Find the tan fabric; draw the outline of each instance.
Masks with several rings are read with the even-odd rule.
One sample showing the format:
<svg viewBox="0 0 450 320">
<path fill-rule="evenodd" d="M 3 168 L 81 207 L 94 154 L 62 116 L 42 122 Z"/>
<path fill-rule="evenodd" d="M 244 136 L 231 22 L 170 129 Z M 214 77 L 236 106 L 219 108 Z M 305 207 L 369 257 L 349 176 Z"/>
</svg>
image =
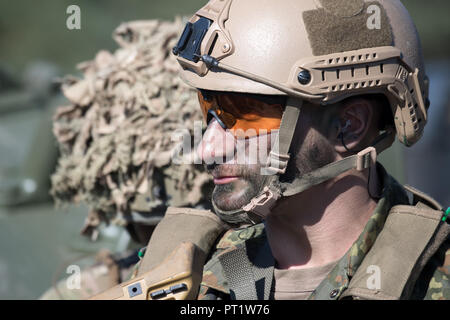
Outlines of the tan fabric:
<svg viewBox="0 0 450 320">
<path fill-rule="evenodd" d="M 227 227 L 215 214 L 210 211 L 187 208 L 181 208 L 169 207 L 166 212 L 165 216 L 157 226 L 149 242 L 144 256 L 138 272 L 139 276 L 159 265 L 181 242 L 186 241 L 195 244 L 203 253 L 205 257 L 220 234 L 225 231 Z"/>
<path fill-rule="evenodd" d="M 318 267 L 303 269 L 274 269 L 274 273 L 275 287 L 272 291 L 272 295 L 275 300 L 306 300 L 319 284 L 331 271 L 337 263 L 335 260 L 334 262 Z"/>
<path fill-rule="evenodd" d="M 441 211 L 425 208 L 402 205 L 397 205 L 392 208 L 384 226 L 372 248 L 369 252 L 350 283 L 349 288 L 341 297 L 352 296 L 362 299 L 384 299 L 394 300 L 401 299 L 403 290 L 408 284 L 408 280 L 412 274 L 413 269 L 430 240 L 433 236 L 440 222 Z M 366 272 L 370 266 L 375 266 L 379 268 L 380 272 L 380 288 L 369 288 L 367 284 L 372 273 Z"/>
</svg>

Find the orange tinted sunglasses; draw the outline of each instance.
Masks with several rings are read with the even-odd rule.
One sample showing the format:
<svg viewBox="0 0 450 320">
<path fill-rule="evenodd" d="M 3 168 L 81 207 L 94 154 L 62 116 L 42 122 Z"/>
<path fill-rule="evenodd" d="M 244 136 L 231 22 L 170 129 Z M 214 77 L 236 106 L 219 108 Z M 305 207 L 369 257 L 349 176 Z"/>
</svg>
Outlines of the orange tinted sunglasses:
<svg viewBox="0 0 450 320">
<path fill-rule="evenodd" d="M 212 91 L 198 90 L 198 97 L 203 116 L 207 124 L 214 117 L 223 128 L 231 130 L 235 136 L 244 137 L 249 137 L 259 135 L 261 129 L 266 130 L 265 133 L 269 133 L 273 130 L 279 129 L 285 104 L 286 98 L 282 96 L 272 96 L 234 93 L 228 93 Z"/>
</svg>

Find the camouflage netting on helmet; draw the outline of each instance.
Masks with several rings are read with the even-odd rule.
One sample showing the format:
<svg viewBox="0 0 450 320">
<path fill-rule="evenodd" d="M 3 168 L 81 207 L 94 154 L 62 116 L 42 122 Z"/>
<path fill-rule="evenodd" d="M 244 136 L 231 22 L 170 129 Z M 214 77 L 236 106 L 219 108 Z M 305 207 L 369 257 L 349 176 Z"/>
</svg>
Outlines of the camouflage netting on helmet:
<svg viewBox="0 0 450 320">
<path fill-rule="evenodd" d="M 211 181 L 201 165 L 175 165 L 171 163 L 171 157 L 179 142 L 172 141 L 171 134 L 178 129 L 187 129 L 193 133 L 194 121 L 201 121 L 201 114 L 196 101 L 195 91 L 185 85 L 177 75 L 177 63 L 171 52 L 185 24 L 178 18 L 173 22 L 150 20 L 121 24 L 114 33 L 114 38 L 120 47 L 114 54 L 104 51 L 99 52 L 93 61 L 82 63 L 78 67 L 84 74 L 84 79 L 64 78 L 62 90 L 72 105 L 59 108 L 54 116 L 54 133 L 58 141 L 61 153 L 56 171 L 52 177 L 51 193 L 58 204 L 84 202 L 91 208 L 90 218 L 93 225 L 101 220 L 109 221 L 113 218 L 117 220 L 130 213 L 132 202 L 138 194 L 145 194 L 152 189 L 152 177 L 157 169 L 174 182 L 173 193 L 179 192 L 182 197 L 168 197 L 167 205 L 194 206 L 202 199 L 202 188 Z"/>
</svg>

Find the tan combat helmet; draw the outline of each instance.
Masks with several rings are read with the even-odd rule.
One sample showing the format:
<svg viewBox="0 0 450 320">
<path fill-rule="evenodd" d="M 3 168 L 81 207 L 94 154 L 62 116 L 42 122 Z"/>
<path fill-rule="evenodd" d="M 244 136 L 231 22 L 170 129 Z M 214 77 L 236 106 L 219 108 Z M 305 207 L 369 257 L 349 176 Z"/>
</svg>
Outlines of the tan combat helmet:
<svg viewBox="0 0 450 320">
<path fill-rule="evenodd" d="M 271 95 L 288 95 L 288 99 L 279 130 L 279 144 L 272 149 L 267 167 L 274 175 L 262 193 L 241 209 L 234 212 L 222 212 L 216 208 L 217 213 L 231 220 L 246 213 L 250 215 L 250 220 L 259 220 L 253 214 L 264 217 L 278 198 L 298 193 L 351 169 L 363 170 L 375 163 L 376 155 L 392 144 L 395 132 L 388 130 L 381 135 L 377 143 L 355 155 L 330 164 L 285 185 L 278 180 L 279 175 L 284 173 L 289 159 L 288 153 L 303 100 L 322 105 L 332 104 L 351 96 L 376 93 L 385 95 L 390 103 L 398 139 L 407 146 L 413 145 L 422 135 L 427 118 L 428 100 L 428 79 L 425 74 L 421 46 L 416 29 L 409 14 L 399 0 L 340 0 L 282 0 L 278 1 L 260 0 L 211 0 L 190 19 L 173 51 L 182 67 L 181 77 L 190 85 L 198 89 Z"/>
</svg>

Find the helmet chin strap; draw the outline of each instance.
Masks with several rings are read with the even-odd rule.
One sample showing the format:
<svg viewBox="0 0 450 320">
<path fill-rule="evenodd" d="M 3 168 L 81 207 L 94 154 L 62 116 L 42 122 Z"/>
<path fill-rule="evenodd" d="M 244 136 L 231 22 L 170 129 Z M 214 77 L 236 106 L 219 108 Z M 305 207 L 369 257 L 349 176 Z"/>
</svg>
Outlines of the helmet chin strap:
<svg viewBox="0 0 450 320">
<path fill-rule="evenodd" d="M 240 226 L 248 224 L 253 225 L 261 222 L 262 221 L 261 217 L 249 211 L 246 211 L 242 208 L 234 210 L 225 210 L 219 209 L 213 200 L 212 201 L 213 209 L 216 214 L 220 219 L 233 226 Z"/>
<path fill-rule="evenodd" d="M 312 187 L 335 177 L 349 170 L 354 169 L 362 171 L 376 164 L 376 159 L 377 155 L 392 145 L 395 136 L 394 132 L 388 131 L 380 135 L 371 146 L 354 155 L 342 159 L 296 178 L 291 182 L 287 183 L 283 183 L 279 181 L 280 176 L 286 171 L 287 165 L 290 158 L 289 151 L 300 114 L 302 103 L 301 99 L 289 97 L 283 115 L 278 136 L 269 155 L 266 166 L 262 169 L 264 174 L 269 176 L 261 192 L 256 196 L 246 205 L 239 209 L 227 211 L 219 209 L 213 201 L 212 202 L 215 212 L 220 218 L 226 222 L 234 225 L 245 224 L 254 224 L 262 222 L 267 216 L 280 198 L 298 194 Z"/>
<path fill-rule="evenodd" d="M 279 186 L 279 176 L 285 172 L 290 158 L 288 153 L 300 113 L 303 102 L 301 99 L 288 97 L 286 107 L 282 117 L 277 139 L 276 139 L 268 158 L 266 166 L 262 168 L 262 174 L 267 176 L 265 184 L 259 194 L 250 200 L 248 204 L 239 209 L 233 210 L 223 210 L 218 208 L 214 201 L 212 201 L 213 207 L 215 212 L 221 219 L 230 224 L 255 224 L 261 222 L 263 219 L 273 207 L 281 194 Z"/>
</svg>

